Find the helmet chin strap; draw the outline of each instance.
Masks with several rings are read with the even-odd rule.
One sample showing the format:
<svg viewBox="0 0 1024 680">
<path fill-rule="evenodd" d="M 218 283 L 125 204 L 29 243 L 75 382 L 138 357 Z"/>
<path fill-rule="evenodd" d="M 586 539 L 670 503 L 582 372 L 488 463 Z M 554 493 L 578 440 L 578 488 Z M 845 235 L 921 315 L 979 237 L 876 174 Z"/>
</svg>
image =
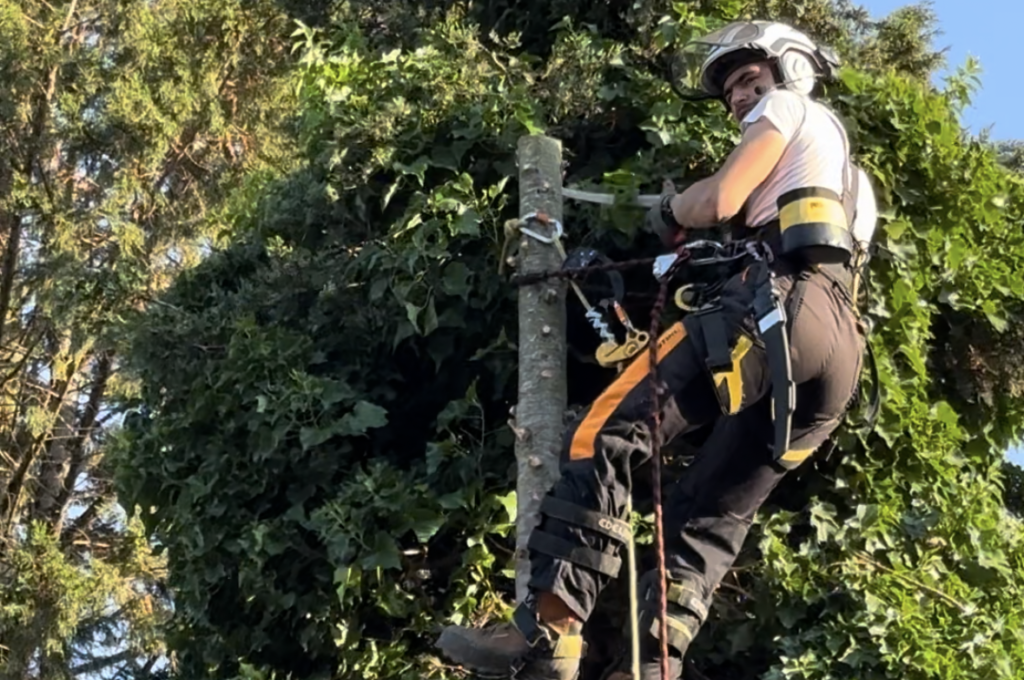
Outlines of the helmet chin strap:
<svg viewBox="0 0 1024 680">
<path fill-rule="evenodd" d="M 688 94 L 680 89 L 674 79 L 670 76 L 667 81 L 674 93 L 683 101 L 696 102 L 711 100 L 715 100 L 724 101 L 722 97 L 706 93 L 694 94 Z M 782 80 L 775 65 L 773 65 L 773 70 L 779 82 L 775 82 L 770 86 L 759 85 L 754 87 L 755 94 L 759 97 L 777 89 L 784 88 L 788 85 L 795 83 L 802 79 L 796 79 Z"/>
<path fill-rule="evenodd" d="M 674 93 L 683 101 L 696 102 L 718 99 L 718 97 L 706 93 L 692 94 L 688 94 L 680 89 L 674 80 L 670 79 L 669 84 Z"/>
</svg>

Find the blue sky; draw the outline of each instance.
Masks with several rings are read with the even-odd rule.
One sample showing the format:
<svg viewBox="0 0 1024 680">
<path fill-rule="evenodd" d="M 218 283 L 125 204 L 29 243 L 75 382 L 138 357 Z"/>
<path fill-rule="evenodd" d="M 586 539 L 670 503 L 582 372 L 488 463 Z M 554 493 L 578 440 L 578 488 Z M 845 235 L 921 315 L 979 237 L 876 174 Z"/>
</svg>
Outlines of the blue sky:
<svg viewBox="0 0 1024 680">
<path fill-rule="evenodd" d="M 1019 51 L 1018 27 L 1024 25 L 1024 0 L 934 0 L 930 3 L 938 19 L 940 34 L 934 38 L 934 47 L 941 49 L 946 48 L 947 69 L 952 70 L 964 64 L 969 55 L 980 62 L 982 87 L 974 96 L 972 106 L 964 112 L 963 123 L 976 134 L 989 127 L 992 138 L 999 140 L 1024 139 L 1024 118 L 1014 104 L 1022 102 L 1022 92 L 1017 76 L 1017 60 L 1024 56 Z M 876 18 L 882 17 L 894 10 L 912 3 L 889 0 L 862 0 L 858 2 Z M 1024 466 L 1024 450 L 1017 448 L 1008 453 L 1009 459 Z"/>
<path fill-rule="evenodd" d="M 1021 40 L 1018 30 L 1024 23 L 1024 3 L 1020 0 L 935 0 L 930 3 L 938 18 L 940 34 L 934 38 L 934 46 L 940 49 L 948 48 L 946 55 L 948 68 L 954 69 L 964 64 L 969 55 L 980 61 L 982 89 L 975 94 L 972 107 L 965 112 L 963 121 L 966 127 L 976 133 L 990 126 L 992 138 L 1000 140 L 1024 139 L 1024 118 L 1013 104 L 1022 100 L 1022 89 L 1015 70 L 1019 68 L 1015 62 L 1024 56 L 1020 51 Z M 869 11 L 873 17 L 880 18 L 901 7 L 917 3 L 901 2 L 894 0 L 853 0 Z"/>
</svg>

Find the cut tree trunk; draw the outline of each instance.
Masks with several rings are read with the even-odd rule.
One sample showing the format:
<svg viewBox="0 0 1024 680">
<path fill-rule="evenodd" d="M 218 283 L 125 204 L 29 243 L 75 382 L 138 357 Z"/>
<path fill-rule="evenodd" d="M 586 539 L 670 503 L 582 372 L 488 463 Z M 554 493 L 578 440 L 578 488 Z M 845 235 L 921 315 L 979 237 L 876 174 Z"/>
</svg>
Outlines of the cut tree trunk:
<svg viewBox="0 0 1024 680">
<path fill-rule="evenodd" d="M 563 432 L 567 398 L 566 371 L 565 280 L 550 279 L 539 284 L 519 287 L 518 350 L 518 399 L 515 411 L 517 474 L 517 501 L 516 600 L 521 603 L 526 597 L 530 570 L 526 547 L 530 534 L 538 522 L 540 500 L 559 478 L 558 458 Z M 561 142 L 549 137 L 534 135 L 520 138 L 518 148 L 520 217 L 540 212 L 554 220 L 562 221 Z M 521 233 L 517 268 L 520 275 L 558 269 L 563 261 L 555 246 Z M 552 235 L 553 228 L 533 220 L 527 228 L 543 235 Z"/>
</svg>

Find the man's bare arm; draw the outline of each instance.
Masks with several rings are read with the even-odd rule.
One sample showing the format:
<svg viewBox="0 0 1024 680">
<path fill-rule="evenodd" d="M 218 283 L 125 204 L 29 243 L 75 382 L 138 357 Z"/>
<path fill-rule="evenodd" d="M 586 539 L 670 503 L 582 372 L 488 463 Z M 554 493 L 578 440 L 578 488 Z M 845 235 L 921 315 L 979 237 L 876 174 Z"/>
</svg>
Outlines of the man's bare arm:
<svg viewBox="0 0 1024 680">
<path fill-rule="evenodd" d="M 672 199 L 672 211 L 677 221 L 686 228 L 707 228 L 726 221 L 737 214 L 753 191 L 766 179 L 781 158 L 786 145 L 785 139 L 769 120 L 760 120 L 747 129 L 740 144 L 732 152 L 721 169 L 713 175 L 692 185 Z"/>
</svg>

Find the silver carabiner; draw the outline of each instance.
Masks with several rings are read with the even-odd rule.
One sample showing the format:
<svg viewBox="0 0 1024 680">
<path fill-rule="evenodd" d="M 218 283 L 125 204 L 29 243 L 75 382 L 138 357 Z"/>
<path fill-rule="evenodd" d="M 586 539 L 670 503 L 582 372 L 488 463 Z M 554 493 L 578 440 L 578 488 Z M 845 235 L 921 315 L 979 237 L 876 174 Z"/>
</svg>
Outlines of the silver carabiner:
<svg viewBox="0 0 1024 680">
<path fill-rule="evenodd" d="M 563 227 L 560 221 L 547 215 L 545 220 L 540 220 L 538 212 L 533 212 L 521 218 L 520 232 L 525 234 L 541 242 L 549 244 L 553 244 L 563 236 Z M 550 237 L 542 235 L 522 225 L 531 221 L 535 221 L 552 223 L 554 227 L 554 234 Z"/>
<path fill-rule="evenodd" d="M 669 253 L 657 257 L 654 262 L 653 269 L 654 276 L 659 280 L 665 277 L 672 269 L 675 264 L 679 259 L 678 253 Z"/>
</svg>

